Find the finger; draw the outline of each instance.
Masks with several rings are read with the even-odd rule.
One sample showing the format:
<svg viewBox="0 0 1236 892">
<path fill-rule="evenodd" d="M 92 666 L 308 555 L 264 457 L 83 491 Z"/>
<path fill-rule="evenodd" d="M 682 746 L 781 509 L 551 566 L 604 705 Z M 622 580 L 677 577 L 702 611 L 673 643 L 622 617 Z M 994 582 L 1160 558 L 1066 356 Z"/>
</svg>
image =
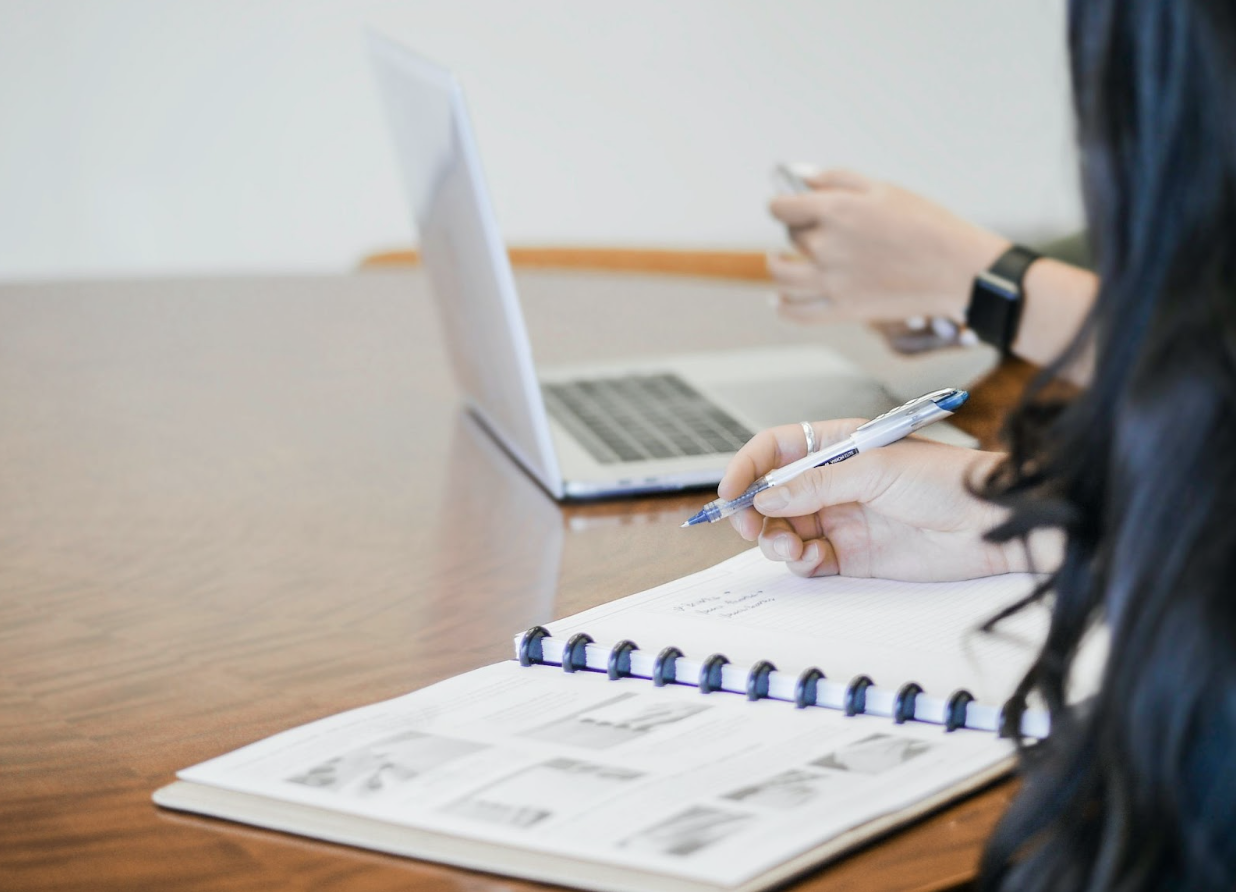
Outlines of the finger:
<svg viewBox="0 0 1236 892">
<path fill-rule="evenodd" d="M 804 291 L 819 290 L 819 268 L 811 262 L 801 257 L 770 252 L 766 256 L 767 269 L 771 277 L 777 284 L 781 290 L 795 290 Z"/>
<path fill-rule="evenodd" d="M 764 531 L 781 529 L 786 523 L 796 537 L 804 543 L 811 540 L 825 537 L 820 515 L 816 514 L 806 515 L 788 518 L 762 518 Z"/>
<path fill-rule="evenodd" d="M 764 523 L 758 542 L 761 552 L 770 560 L 790 562 L 801 560 L 803 541 L 792 528 L 789 522 L 783 519 L 775 519 Z"/>
<path fill-rule="evenodd" d="M 868 503 L 879 496 L 891 482 L 891 468 L 886 460 L 893 451 L 885 449 L 855 456 L 847 461 L 813 469 L 780 486 L 774 487 L 757 495 L 753 507 L 765 517 L 792 517 L 815 513 L 827 507 L 853 502 L 861 504 Z"/>
<path fill-rule="evenodd" d="M 767 429 L 758 433 L 741 448 L 730 461 L 718 486 L 718 496 L 724 499 L 735 499 L 755 480 L 774 468 L 782 466 L 805 456 L 807 443 L 804 431 L 800 424 L 788 424 Z M 817 442 L 822 448 L 849 436 L 863 421 L 858 419 L 812 422 Z"/>
<path fill-rule="evenodd" d="M 775 523 L 779 525 L 776 529 L 784 529 L 788 526 L 798 538 L 804 540 L 824 535 L 819 515 L 772 520 L 765 518 L 753 509 L 747 508 L 730 517 L 732 527 L 747 541 L 756 541 L 763 535 L 772 536 L 768 523 Z"/>
<path fill-rule="evenodd" d="M 793 294 L 775 295 L 770 304 L 779 317 L 791 323 L 800 324 L 836 323 L 850 321 L 865 321 L 882 318 L 890 314 L 882 307 L 874 307 L 867 303 L 839 299 L 833 295 L 827 295 L 803 297 Z"/>
<path fill-rule="evenodd" d="M 843 189 L 855 191 L 865 191 L 870 189 L 873 184 L 872 180 L 862 174 L 852 170 L 841 168 L 833 168 L 805 176 L 804 180 L 815 189 Z"/>
<path fill-rule="evenodd" d="M 816 266 L 818 272 L 835 265 L 835 257 L 832 252 L 834 247 L 829 238 L 829 230 L 820 224 L 819 226 L 789 228 L 787 232 L 790 243 L 797 252 Z"/>
<path fill-rule="evenodd" d="M 840 574 L 839 560 L 833 544 L 826 538 L 818 538 L 803 543 L 801 554 L 797 560 L 787 561 L 787 568 L 796 575 L 804 577 L 833 576 Z"/>
<path fill-rule="evenodd" d="M 731 525 L 744 540 L 753 542 L 757 540 L 762 528 L 764 518 L 751 508 L 747 508 L 733 515 L 729 519 Z"/>
<path fill-rule="evenodd" d="M 795 292 L 768 293 L 767 300 L 770 308 L 779 312 L 784 308 L 818 309 L 832 307 L 834 302 L 827 296 L 813 293 L 807 294 Z"/>
<path fill-rule="evenodd" d="M 809 306 L 815 304 L 822 304 L 827 305 L 832 303 L 831 298 L 817 291 L 784 290 L 777 294 L 778 302 L 799 306 Z"/>
<path fill-rule="evenodd" d="M 796 324 L 811 324 L 836 321 L 838 317 L 836 304 L 827 297 L 801 298 L 791 295 L 776 295 L 773 307 L 780 318 Z"/>
<path fill-rule="evenodd" d="M 762 551 L 768 559 L 789 562 L 800 562 L 806 559 L 804 552 L 805 543 L 824 538 L 819 519 L 815 514 L 806 517 L 790 518 L 765 518 L 759 538 L 759 544 Z"/>
<path fill-rule="evenodd" d="M 757 479 L 778 463 L 781 459 L 783 441 L 788 447 L 789 426 L 785 426 L 786 433 L 777 428 L 767 429 L 756 434 L 732 457 L 727 466 L 717 490 L 719 498 L 727 500 L 737 498 Z"/>
<path fill-rule="evenodd" d="M 792 230 L 819 226 L 824 219 L 827 203 L 822 200 L 825 196 L 815 192 L 777 195 L 769 201 L 769 213 Z"/>
</svg>

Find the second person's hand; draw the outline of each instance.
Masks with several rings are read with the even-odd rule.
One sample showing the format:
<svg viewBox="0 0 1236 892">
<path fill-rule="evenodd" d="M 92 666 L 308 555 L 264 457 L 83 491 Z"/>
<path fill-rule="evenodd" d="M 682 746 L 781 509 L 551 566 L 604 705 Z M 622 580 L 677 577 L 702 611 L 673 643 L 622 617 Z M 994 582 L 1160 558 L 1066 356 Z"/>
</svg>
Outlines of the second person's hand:
<svg viewBox="0 0 1236 892">
<path fill-rule="evenodd" d="M 778 311 L 784 316 L 798 322 L 908 318 L 914 316 L 942 315 L 961 320 L 975 275 L 988 267 L 1010 244 L 1008 240 L 959 217 L 934 202 L 908 190 L 846 170 L 827 170 L 809 179 L 810 192 L 777 196 L 770 204 L 771 215 L 786 225 L 791 240 L 802 256 L 771 254 L 767 263 L 779 293 Z"/>
</svg>

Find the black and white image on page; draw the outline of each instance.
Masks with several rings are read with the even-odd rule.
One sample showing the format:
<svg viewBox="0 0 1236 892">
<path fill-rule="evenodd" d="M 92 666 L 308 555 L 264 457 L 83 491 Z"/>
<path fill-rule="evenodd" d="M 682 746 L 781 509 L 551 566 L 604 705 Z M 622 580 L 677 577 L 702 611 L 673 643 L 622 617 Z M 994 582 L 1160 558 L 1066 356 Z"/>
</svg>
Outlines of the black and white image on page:
<svg viewBox="0 0 1236 892">
<path fill-rule="evenodd" d="M 644 852 L 681 858 L 692 856 L 719 843 L 753 825 L 757 819 L 753 814 L 727 811 L 707 806 L 693 806 L 635 834 L 619 843 L 619 847 L 634 852 Z"/>
<path fill-rule="evenodd" d="M 275 736 L 180 773 L 185 781 L 479 841 L 613 864 L 645 867 L 716 883 L 754 875 L 831 836 L 1008 761 L 1012 746 L 990 734 L 946 735 L 936 726 L 890 726 L 887 720 L 764 700 L 754 703 L 729 692 L 704 695 L 687 684 L 656 687 L 641 679 L 612 680 L 597 672 L 566 673 L 549 666 L 522 667 L 511 661 L 482 668 L 397 699 L 346 712 Z M 864 774 L 848 750 L 865 739 L 883 733 L 941 744 L 879 774 Z M 556 727 L 574 735 L 573 724 L 592 714 L 603 729 L 559 742 L 548 729 Z"/>
<path fill-rule="evenodd" d="M 795 768 L 783 771 L 757 782 L 749 784 L 724 794 L 722 798 L 748 806 L 755 806 L 780 810 L 786 810 L 796 808 L 820 801 L 823 796 L 827 795 L 829 778 L 828 774 Z"/>
<path fill-rule="evenodd" d="M 708 703 L 671 702 L 633 692 L 625 692 L 604 701 L 523 732 L 520 736 L 591 750 L 601 750 L 640 740 L 658 730 L 663 729 L 708 711 L 710 707 Z"/>
<path fill-rule="evenodd" d="M 487 748 L 485 744 L 426 734 L 416 731 L 408 731 L 369 743 L 319 762 L 287 778 L 288 782 L 349 797 L 367 798 L 388 796 L 409 782 L 453 760 L 469 756 Z"/>
<path fill-rule="evenodd" d="M 820 768 L 871 775 L 877 775 L 901 766 L 933 749 L 932 745 L 923 740 L 876 733 L 849 744 L 811 763 Z"/>
<path fill-rule="evenodd" d="M 498 824 L 513 828 L 530 827 L 559 815 L 580 810 L 581 803 L 594 808 L 627 785 L 644 777 L 643 772 L 576 759 L 556 758 L 543 763 L 523 768 L 508 776 L 474 791 L 445 807 L 444 812 L 459 817 Z"/>
</svg>

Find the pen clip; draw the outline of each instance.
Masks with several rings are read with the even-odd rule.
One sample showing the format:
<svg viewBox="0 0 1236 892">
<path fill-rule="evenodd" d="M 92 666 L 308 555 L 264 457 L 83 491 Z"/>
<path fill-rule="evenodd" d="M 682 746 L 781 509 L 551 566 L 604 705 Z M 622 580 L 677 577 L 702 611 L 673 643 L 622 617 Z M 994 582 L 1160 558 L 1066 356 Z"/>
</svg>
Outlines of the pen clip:
<svg viewBox="0 0 1236 892">
<path fill-rule="evenodd" d="M 878 423 L 896 415 L 911 415 L 918 409 L 929 403 L 935 404 L 939 400 L 947 397 L 957 392 L 955 388 L 945 388 L 913 399 L 865 423 L 855 430 L 862 431 L 867 430 Z"/>
</svg>

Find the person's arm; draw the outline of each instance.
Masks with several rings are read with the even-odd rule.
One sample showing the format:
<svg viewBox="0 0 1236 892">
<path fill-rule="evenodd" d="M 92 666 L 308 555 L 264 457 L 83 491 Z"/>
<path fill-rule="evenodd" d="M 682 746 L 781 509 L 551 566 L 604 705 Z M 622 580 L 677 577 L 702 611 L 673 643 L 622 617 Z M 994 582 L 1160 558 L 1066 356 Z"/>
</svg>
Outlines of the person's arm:
<svg viewBox="0 0 1236 892">
<path fill-rule="evenodd" d="M 1031 569 L 1044 573 L 1056 569 L 1063 555 L 1061 535 L 1041 530 L 1031 537 L 1029 556 L 1019 542 L 996 544 L 983 541 L 983 535 L 1007 516 L 1005 510 L 972 494 L 968 485 L 980 483 L 1003 456 L 911 437 L 839 463 L 818 468 L 757 496 L 754 507 L 730 517 L 731 524 L 746 540 L 757 541 L 768 559 L 785 562 L 791 571 L 802 576 L 839 575 L 925 581 L 950 581 Z M 805 438 L 800 425 L 786 425 L 763 431 L 746 444 L 731 461 L 717 491 L 721 498 L 735 498 L 760 476 L 806 454 Z M 862 421 L 844 420 L 814 423 L 819 443 L 833 443 L 849 435 Z"/>
<path fill-rule="evenodd" d="M 780 291 L 778 310 L 786 317 L 803 323 L 850 319 L 887 319 L 934 315 L 964 320 L 975 275 L 989 267 L 1011 243 L 1007 239 L 961 218 L 920 195 L 849 171 L 833 170 L 811 179 L 812 192 L 776 197 L 769 206 L 773 216 L 785 224 L 801 257 L 769 255 L 769 269 Z M 1082 269 L 1044 258 L 1031 265 L 1024 282 L 1024 308 L 1013 352 L 1037 364 L 1048 364 L 1067 345 L 1091 306 L 1099 284 L 1096 276 Z M 1083 363 L 1068 374 L 1080 384 L 1089 376 L 1089 364 Z"/>
<path fill-rule="evenodd" d="M 1039 365 L 1046 365 L 1057 357 L 1077 333 L 1097 294 L 1099 281 L 1096 274 L 1044 256 L 1030 265 L 1023 282 L 1023 303 L 1022 314 L 1017 334 L 1012 345 L 1012 351 L 1017 355 Z M 1064 370 L 1065 375 L 1076 384 L 1086 384 L 1092 375 L 1093 353 L 1088 350 L 1077 363 Z"/>
</svg>

